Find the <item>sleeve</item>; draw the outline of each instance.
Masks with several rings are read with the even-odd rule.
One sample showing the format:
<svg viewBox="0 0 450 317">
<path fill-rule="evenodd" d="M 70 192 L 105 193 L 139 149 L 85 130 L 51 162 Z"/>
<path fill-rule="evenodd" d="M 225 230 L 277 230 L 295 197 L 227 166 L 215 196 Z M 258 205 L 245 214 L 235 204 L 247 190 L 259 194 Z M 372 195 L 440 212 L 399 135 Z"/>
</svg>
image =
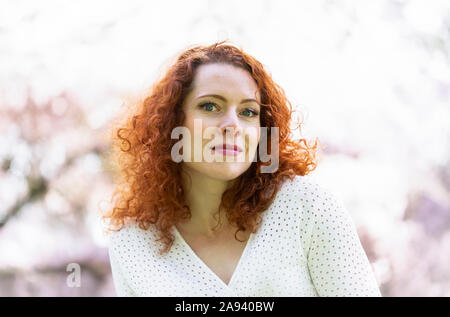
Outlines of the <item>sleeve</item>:
<svg viewBox="0 0 450 317">
<path fill-rule="evenodd" d="M 135 297 L 136 295 L 130 287 L 127 282 L 122 272 L 117 258 L 116 251 L 110 242 L 109 250 L 109 254 L 112 276 L 114 285 L 117 297 Z"/>
<path fill-rule="evenodd" d="M 355 297 L 364 296 L 377 297 L 381 294 L 370 263 L 360 241 L 353 221 L 341 202 L 329 191 L 319 186 L 310 199 L 312 218 L 310 238 L 310 246 L 308 254 L 308 265 L 310 276 L 319 296 L 351 296 Z"/>
</svg>

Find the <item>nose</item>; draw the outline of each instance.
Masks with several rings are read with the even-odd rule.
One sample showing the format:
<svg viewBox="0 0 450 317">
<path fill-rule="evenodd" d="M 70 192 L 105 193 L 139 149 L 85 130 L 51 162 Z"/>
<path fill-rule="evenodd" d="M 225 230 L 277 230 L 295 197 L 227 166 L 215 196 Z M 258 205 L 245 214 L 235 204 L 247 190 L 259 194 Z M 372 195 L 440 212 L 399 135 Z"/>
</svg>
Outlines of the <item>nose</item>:
<svg viewBox="0 0 450 317">
<path fill-rule="evenodd" d="M 221 123 L 220 128 L 222 132 L 225 137 L 228 135 L 233 138 L 239 135 L 242 131 L 241 132 L 241 127 L 239 123 L 239 118 L 238 120 L 237 116 L 234 111 L 230 111 Z"/>
</svg>

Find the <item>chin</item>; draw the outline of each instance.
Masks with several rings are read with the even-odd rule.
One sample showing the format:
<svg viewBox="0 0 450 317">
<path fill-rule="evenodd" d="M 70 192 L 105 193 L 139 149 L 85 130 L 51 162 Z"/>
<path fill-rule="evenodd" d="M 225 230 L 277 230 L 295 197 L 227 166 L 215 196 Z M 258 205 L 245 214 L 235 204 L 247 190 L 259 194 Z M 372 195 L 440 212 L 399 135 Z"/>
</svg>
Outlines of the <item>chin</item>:
<svg viewBox="0 0 450 317">
<path fill-rule="evenodd" d="M 198 162 L 194 163 L 191 162 L 183 164 L 190 169 L 207 177 L 211 178 L 225 181 L 229 181 L 233 180 L 237 178 L 247 171 L 250 166 L 249 162 L 209 162 L 211 163 L 203 162 Z"/>
</svg>

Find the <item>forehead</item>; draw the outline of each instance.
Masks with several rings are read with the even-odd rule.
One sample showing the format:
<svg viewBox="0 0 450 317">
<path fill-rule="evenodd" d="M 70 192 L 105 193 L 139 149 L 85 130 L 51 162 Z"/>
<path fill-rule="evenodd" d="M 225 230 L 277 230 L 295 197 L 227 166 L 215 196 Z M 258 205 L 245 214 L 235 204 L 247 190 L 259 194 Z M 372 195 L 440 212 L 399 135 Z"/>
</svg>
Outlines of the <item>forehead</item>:
<svg viewBox="0 0 450 317">
<path fill-rule="evenodd" d="M 224 95 L 231 98 L 235 97 L 243 99 L 256 97 L 259 101 L 259 94 L 257 85 L 249 72 L 243 69 L 232 65 L 224 64 L 208 64 L 206 65 L 202 65 L 197 68 L 192 85 L 192 90 L 189 95 L 190 98 L 195 98 L 201 95 L 214 93 Z"/>
</svg>

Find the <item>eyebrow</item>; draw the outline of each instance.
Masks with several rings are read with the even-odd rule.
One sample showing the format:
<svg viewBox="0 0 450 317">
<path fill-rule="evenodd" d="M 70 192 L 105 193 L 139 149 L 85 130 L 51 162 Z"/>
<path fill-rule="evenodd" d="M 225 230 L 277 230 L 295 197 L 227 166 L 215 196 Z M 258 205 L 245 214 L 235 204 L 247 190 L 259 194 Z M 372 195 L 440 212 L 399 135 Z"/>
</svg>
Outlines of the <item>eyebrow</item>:
<svg viewBox="0 0 450 317">
<path fill-rule="evenodd" d="M 224 101 L 227 102 L 227 99 L 224 97 L 220 95 L 216 94 L 206 94 L 208 95 L 203 95 L 196 98 L 197 99 L 199 99 L 205 97 L 213 97 Z M 252 98 L 248 99 L 244 99 L 241 101 L 241 105 L 243 103 L 250 102 L 254 102 L 258 104 L 259 106 L 259 102 L 256 100 Z"/>
</svg>

